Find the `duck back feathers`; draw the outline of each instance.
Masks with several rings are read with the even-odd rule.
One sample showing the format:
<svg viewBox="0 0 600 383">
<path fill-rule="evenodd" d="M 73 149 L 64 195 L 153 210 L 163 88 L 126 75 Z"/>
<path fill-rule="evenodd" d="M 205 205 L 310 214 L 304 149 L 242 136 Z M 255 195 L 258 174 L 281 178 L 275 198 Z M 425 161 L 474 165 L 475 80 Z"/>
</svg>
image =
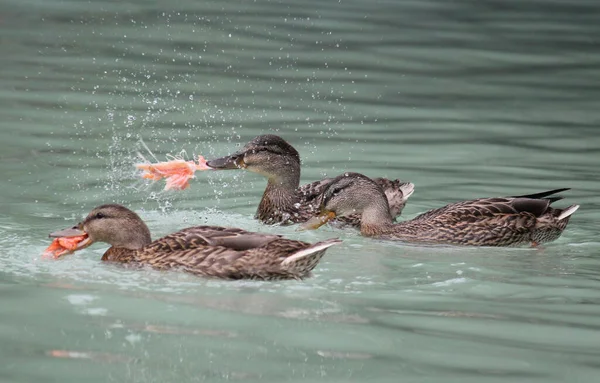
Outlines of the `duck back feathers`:
<svg viewBox="0 0 600 383">
<path fill-rule="evenodd" d="M 295 240 L 286 239 L 276 235 L 248 232 L 242 229 L 211 226 L 199 226 L 185 229 L 161 238 L 138 250 L 111 247 L 103 256 L 102 260 L 140 265 L 148 265 L 156 269 L 164 270 L 178 268 L 195 275 L 225 279 L 251 279 L 266 280 L 301 279 L 309 276 L 329 247 L 341 242 L 340 240 L 332 239 L 312 244 Z"/>
</svg>

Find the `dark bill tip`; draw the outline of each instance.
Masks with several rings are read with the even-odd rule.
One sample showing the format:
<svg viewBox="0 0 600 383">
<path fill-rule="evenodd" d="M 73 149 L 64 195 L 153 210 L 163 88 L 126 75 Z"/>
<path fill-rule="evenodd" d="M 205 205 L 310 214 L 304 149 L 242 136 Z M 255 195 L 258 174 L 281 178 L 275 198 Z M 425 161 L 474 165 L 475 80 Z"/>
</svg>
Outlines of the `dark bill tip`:
<svg viewBox="0 0 600 383">
<path fill-rule="evenodd" d="M 244 167 L 243 158 L 239 155 L 231 155 L 207 161 L 206 164 L 209 167 L 217 170 L 238 169 Z"/>
</svg>

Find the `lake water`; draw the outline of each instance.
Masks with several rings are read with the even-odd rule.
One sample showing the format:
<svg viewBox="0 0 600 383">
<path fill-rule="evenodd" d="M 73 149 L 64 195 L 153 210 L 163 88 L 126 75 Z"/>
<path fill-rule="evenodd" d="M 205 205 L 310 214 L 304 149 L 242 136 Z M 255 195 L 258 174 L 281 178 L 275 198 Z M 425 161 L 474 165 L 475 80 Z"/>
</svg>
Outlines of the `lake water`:
<svg viewBox="0 0 600 383">
<path fill-rule="evenodd" d="M 557 1 L 491 0 L 355 1 L 144 1 L 4 0 L 0 5 L 0 297 L 0 382 L 222 382 L 597 382 L 600 371 L 600 247 L 598 236 L 600 141 L 600 2 L 589 0 Z M 294 227 L 266 227 L 251 219 L 266 182 L 258 175 L 241 172 L 200 172 L 188 191 L 162 192 L 162 185 L 142 182 L 133 168 L 138 151 L 150 158 L 146 145 L 160 160 L 183 151 L 208 157 L 227 154 L 255 136 L 269 131 L 283 136 L 302 153 L 304 182 L 347 170 L 409 180 L 417 186 L 403 214 L 407 219 L 431 208 L 462 199 L 531 193 L 561 187 L 572 187 L 556 205 L 581 204 L 561 239 L 540 249 L 470 249 L 409 246 L 361 238 L 355 231 L 328 229 L 300 234 Z M 99 262 L 106 245 L 99 244 L 58 261 L 40 260 L 49 232 L 72 225 L 96 205 L 108 202 L 127 204 L 146 219 L 155 237 L 196 224 L 218 224 L 277 233 L 309 241 L 339 236 L 344 244 L 330 249 L 310 280 L 274 283 L 208 281 L 179 273 L 124 269 Z"/>
</svg>

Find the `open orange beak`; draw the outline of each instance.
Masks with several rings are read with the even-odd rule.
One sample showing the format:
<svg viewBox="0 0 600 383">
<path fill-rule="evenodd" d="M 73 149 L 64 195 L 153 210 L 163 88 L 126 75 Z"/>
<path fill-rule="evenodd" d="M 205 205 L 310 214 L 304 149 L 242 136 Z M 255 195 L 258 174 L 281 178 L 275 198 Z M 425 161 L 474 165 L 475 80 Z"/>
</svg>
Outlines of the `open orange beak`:
<svg viewBox="0 0 600 383">
<path fill-rule="evenodd" d="M 317 215 L 318 216 L 313 217 L 299 227 L 299 230 L 313 230 L 317 229 L 331 220 L 336 218 L 336 213 L 332 211 L 323 211 Z"/>
<path fill-rule="evenodd" d="M 45 258 L 52 258 L 57 259 L 64 255 L 69 254 L 87 247 L 91 245 L 93 242 L 86 232 L 82 230 L 77 226 L 75 227 L 51 233 L 49 237 L 54 239 L 50 246 L 43 252 L 42 257 Z"/>
</svg>

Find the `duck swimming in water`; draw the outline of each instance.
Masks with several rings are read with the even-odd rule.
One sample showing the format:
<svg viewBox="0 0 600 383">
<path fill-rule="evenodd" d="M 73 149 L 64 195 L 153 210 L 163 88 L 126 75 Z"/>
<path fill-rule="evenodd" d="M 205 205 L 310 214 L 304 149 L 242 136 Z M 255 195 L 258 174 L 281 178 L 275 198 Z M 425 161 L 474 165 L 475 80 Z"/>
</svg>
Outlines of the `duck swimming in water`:
<svg viewBox="0 0 600 383">
<path fill-rule="evenodd" d="M 267 186 L 258 207 L 255 217 L 264 223 L 271 224 L 280 223 L 287 224 L 304 222 L 311 218 L 317 210 L 325 187 L 331 182 L 333 178 L 328 178 L 300 186 L 300 156 L 294 147 L 277 135 L 262 135 L 255 138 L 245 145 L 240 151 L 224 157 L 206 161 L 206 165 L 215 170 L 238 169 L 243 169 L 262 175 L 267 178 Z M 375 178 L 374 182 L 379 185 L 384 193 L 388 207 L 389 215 L 393 218 L 401 214 L 407 200 L 414 191 L 413 183 L 383 178 Z M 351 214 L 340 218 L 341 222 L 358 227 L 360 223 L 360 216 Z"/>
<path fill-rule="evenodd" d="M 315 229 L 329 220 L 337 217 L 357 214 L 361 216 L 361 235 L 383 239 L 422 243 L 476 246 L 512 246 L 529 244 L 533 246 L 558 239 L 568 224 L 571 215 L 580 207 L 576 204 L 563 209 L 550 207 L 552 203 L 563 198 L 554 195 L 567 189 L 558 189 L 535 194 L 512 197 L 484 198 L 454 203 L 424 213 L 410 220 L 393 224 L 385 194 L 378 184 L 366 176 L 356 173 L 347 173 L 338 177 L 329 184 L 324 192 L 318 215 L 304 224 L 302 228 Z"/>
<path fill-rule="evenodd" d="M 136 213 L 123 206 L 114 203 L 95 207 L 82 222 L 71 228 L 51 233 L 50 237 L 65 239 L 73 238 L 68 250 L 75 251 L 88 247 L 95 242 L 106 242 L 112 246 L 102 256 L 102 261 L 114 262 L 142 266 L 147 265 L 160 270 L 177 268 L 199 276 L 227 279 L 250 279 L 265 280 L 302 279 L 308 277 L 328 248 L 341 242 L 337 239 L 330 239 L 313 244 L 283 238 L 277 235 L 250 232 L 240 229 L 215 226 L 200 226 L 187 228 L 152 241 L 148 227 Z M 55 258 L 66 252 L 54 252 Z M 56 248 L 51 245 L 49 250 Z"/>
</svg>

